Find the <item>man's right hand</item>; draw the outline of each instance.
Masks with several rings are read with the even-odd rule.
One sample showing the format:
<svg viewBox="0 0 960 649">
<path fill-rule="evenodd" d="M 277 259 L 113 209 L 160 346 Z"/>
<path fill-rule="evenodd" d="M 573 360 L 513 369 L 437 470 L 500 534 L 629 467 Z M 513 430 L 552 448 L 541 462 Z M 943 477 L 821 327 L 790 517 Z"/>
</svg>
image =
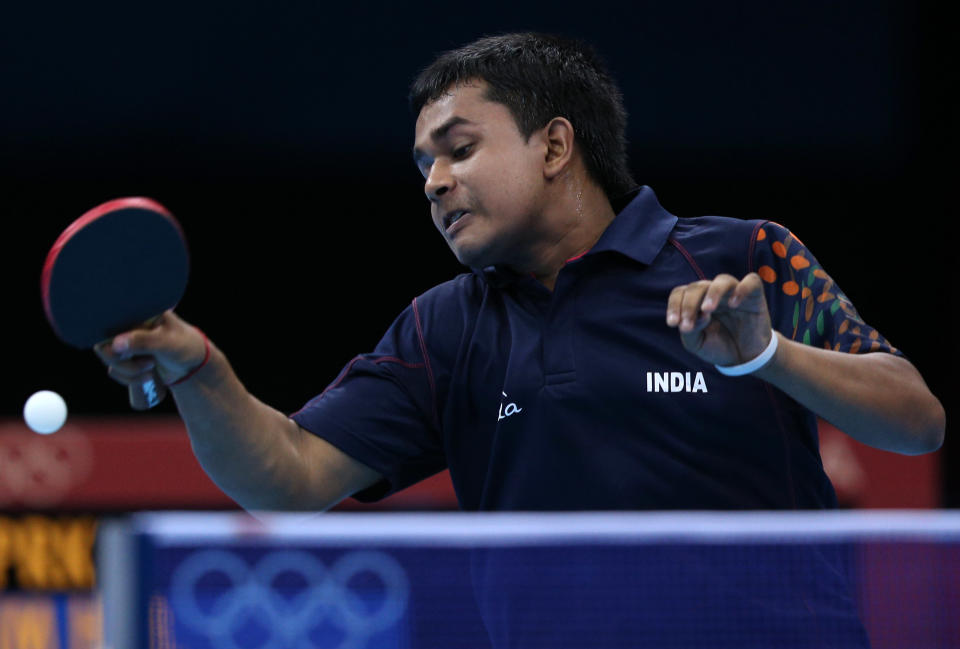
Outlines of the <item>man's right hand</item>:
<svg viewBox="0 0 960 649">
<path fill-rule="evenodd" d="M 95 351 L 108 368 L 111 379 L 130 387 L 131 405 L 139 409 L 135 399 L 144 381 L 156 374 L 164 384 L 171 385 L 185 377 L 191 377 L 174 388 L 178 410 L 186 426 L 194 453 L 203 468 L 221 489 L 247 510 L 326 510 L 349 496 L 378 482 L 382 478 L 379 473 L 351 457 L 322 438 L 302 429 L 294 420 L 254 398 L 237 378 L 225 356 L 205 338 L 204 334 L 169 310 L 150 327 L 126 332 L 96 346 Z M 208 359 L 202 370 L 190 375 Z"/>
<path fill-rule="evenodd" d="M 110 378 L 129 387 L 131 405 L 136 409 L 145 409 L 149 407 L 143 398 L 141 386 L 153 378 L 164 385 L 172 385 L 198 368 L 208 356 L 208 342 L 200 331 L 183 320 L 172 311 L 167 311 L 154 321 L 149 328 L 136 329 L 116 336 L 95 346 L 94 351 L 107 367 Z"/>
</svg>

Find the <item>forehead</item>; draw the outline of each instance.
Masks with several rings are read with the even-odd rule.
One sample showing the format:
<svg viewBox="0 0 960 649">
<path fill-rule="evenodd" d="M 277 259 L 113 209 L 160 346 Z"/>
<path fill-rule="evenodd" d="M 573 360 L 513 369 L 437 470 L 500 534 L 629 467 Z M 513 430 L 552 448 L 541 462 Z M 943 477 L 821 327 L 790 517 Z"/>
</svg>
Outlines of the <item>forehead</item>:
<svg viewBox="0 0 960 649">
<path fill-rule="evenodd" d="M 416 122 L 415 135 L 415 142 L 418 147 L 428 145 L 439 129 L 453 120 L 466 122 L 479 127 L 496 127 L 506 123 L 513 125 L 514 121 L 510 112 L 503 104 L 489 100 L 485 96 L 487 85 L 484 81 L 474 80 L 451 86 L 438 99 L 425 105 L 421 110 Z"/>
</svg>

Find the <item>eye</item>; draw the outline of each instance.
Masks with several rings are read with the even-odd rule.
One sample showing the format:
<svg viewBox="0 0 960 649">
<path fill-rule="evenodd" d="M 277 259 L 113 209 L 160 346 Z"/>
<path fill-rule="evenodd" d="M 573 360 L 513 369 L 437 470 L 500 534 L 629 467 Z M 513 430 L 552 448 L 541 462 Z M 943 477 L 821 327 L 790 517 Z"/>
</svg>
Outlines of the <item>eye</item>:
<svg viewBox="0 0 960 649">
<path fill-rule="evenodd" d="M 452 153 L 452 157 L 456 160 L 462 159 L 466 157 L 471 152 L 473 145 L 469 144 L 454 149 Z"/>
</svg>

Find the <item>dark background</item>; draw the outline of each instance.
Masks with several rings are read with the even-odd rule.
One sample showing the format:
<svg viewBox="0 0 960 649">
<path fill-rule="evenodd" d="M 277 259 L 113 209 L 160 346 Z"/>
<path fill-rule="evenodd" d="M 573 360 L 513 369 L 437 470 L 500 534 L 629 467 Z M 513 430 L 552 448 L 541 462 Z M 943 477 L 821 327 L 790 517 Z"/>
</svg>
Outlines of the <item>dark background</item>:
<svg viewBox="0 0 960 649">
<path fill-rule="evenodd" d="M 406 108 L 406 89 L 414 74 L 438 53 L 483 35 L 527 28 L 584 38 L 596 45 L 621 83 L 630 117 L 630 154 L 636 179 L 655 188 L 664 207 L 681 217 L 709 214 L 772 219 L 791 228 L 818 257 L 866 319 L 913 361 L 949 412 L 952 405 L 948 369 L 954 356 L 948 302 L 947 170 L 937 154 L 946 137 L 946 65 L 936 31 L 941 19 L 917 3 L 892 0 L 718 3 L 700 0 L 653 3 L 364 3 L 348 6 L 309 2 L 268 3 L 240 0 L 230 3 L 17 4 L 0 12 L 0 187 L 3 197 L 4 330 L 8 356 L 0 415 L 18 416 L 26 397 L 40 388 L 60 391 L 75 414 L 127 413 L 124 390 L 109 380 L 94 355 L 67 349 L 54 338 L 43 318 L 38 279 L 48 247 L 69 222 L 103 200 L 127 195 L 148 195 L 167 205 L 184 225 L 193 258 L 191 285 L 178 311 L 216 340 L 252 392 L 283 411 L 293 411 L 326 386 L 354 354 L 370 350 L 397 313 L 416 295 L 462 271 L 429 221 L 422 181 L 410 158 L 414 118 Z M 960 506 L 956 442 L 944 449 L 945 505 Z"/>
</svg>

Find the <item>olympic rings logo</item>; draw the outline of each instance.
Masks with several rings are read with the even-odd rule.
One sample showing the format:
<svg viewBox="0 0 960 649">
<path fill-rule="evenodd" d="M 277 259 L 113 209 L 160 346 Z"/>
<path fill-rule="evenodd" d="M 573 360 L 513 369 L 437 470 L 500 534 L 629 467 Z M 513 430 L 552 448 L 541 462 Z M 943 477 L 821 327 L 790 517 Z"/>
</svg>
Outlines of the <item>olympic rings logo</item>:
<svg viewBox="0 0 960 649">
<path fill-rule="evenodd" d="M 275 551 L 261 557 L 253 566 L 234 552 L 213 549 L 198 551 L 187 557 L 173 572 L 170 583 L 170 604 L 175 622 L 208 639 L 217 647 L 227 649 L 251 649 L 250 636 L 256 636 L 256 649 L 273 649 L 314 646 L 316 630 L 331 625 L 338 629 L 339 642 L 328 649 L 365 649 L 371 637 L 394 626 L 406 612 L 409 596 L 409 582 L 403 567 L 392 557 L 380 551 L 354 551 L 341 556 L 328 568 L 311 553 L 294 550 Z M 375 590 L 355 587 L 354 580 L 367 580 L 371 575 L 381 583 Z M 252 624 L 257 633 L 249 632 Z"/>
</svg>

